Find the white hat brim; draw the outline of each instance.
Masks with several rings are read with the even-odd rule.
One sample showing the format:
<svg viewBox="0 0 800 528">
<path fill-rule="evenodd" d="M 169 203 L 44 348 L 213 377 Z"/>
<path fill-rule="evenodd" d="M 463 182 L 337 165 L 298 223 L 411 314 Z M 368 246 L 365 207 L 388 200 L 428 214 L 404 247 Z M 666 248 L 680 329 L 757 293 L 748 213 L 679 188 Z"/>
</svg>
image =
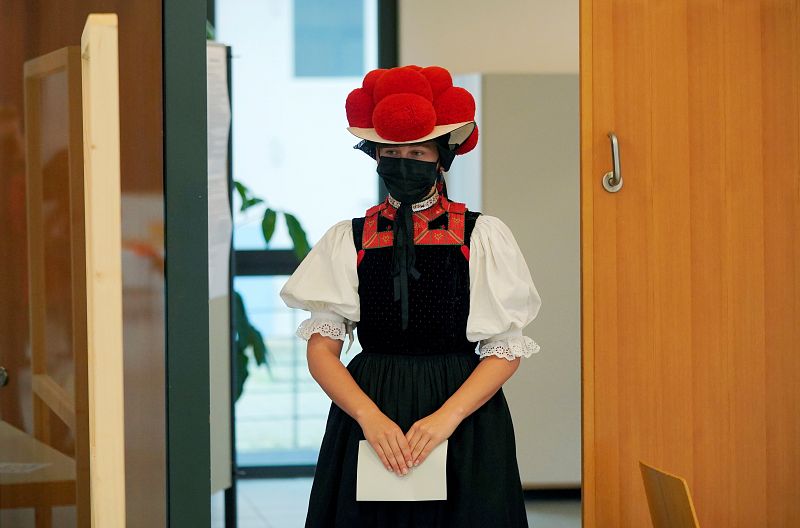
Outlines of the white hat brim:
<svg viewBox="0 0 800 528">
<path fill-rule="evenodd" d="M 425 142 L 437 138 L 446 134 L 451 134 L 448 143 L 451 145 L 460 145 L 466 141 L 472 133 L 476 125 L 475 121 L 468 121 L 452 124 L 434 126 L 433 130 L 428 134 L 420 138 L 404 141 L 394 141 L 383 138 L 379 136 L 374 128 L 346 127 L 350 133 L 359 138 L 377 143 L 388 144 L 411 144 Z"/>
</svg>

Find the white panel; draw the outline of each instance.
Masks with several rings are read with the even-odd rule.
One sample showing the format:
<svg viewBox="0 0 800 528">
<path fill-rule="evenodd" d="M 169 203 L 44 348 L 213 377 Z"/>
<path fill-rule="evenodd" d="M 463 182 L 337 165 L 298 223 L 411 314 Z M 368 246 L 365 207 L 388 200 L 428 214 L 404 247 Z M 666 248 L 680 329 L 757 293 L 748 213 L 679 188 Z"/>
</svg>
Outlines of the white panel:
<svg viewBox="0 0 800 528">
<path fill-rule="evenodd" d="M 229 301 L 229 266 L 232 223 L 228 192 L 228 145 L 231 115 L 228 88 L 226 47 L 219 43 L 207 42 L 208 148 L 208 225 L 209 273 L 209 371 L 210 393 L 210 447 L 211 493 L 231 487 L 231 397 L 230 370 L 231 346 Z"/>
<path fill-rule="evenodd" d="M 529 488 L 556 487 L 577 487 L 580 482 L 580 375 L 579 126 L 578 76 L 573 74 L 552 75 L 542 74 L 492 75 L 483 76 L 481 84 L 481 137 L 479 145 L 482 168 L 482 211 L 500 218 L 510 227 L 523 252 L 542 300 L 542 307 L 537 318 L 524 332 L 542 346 L 539 353 L 523 361 L 517 372 L 504 386 L 514 420 L 522 483 Z"/>
<path fill-rule="evenodd" d="M 209 332 L 210 354 L 209 358 L 210 378 L 210 452 L 211 490 L 212 494 L 230 487 L 232 466 L 231 453 L 231 437 L 230 422 L 231 418 L 230 354 L 229 307 L 229 297 L 225 295 L 209 300 Z"/>
</svg>

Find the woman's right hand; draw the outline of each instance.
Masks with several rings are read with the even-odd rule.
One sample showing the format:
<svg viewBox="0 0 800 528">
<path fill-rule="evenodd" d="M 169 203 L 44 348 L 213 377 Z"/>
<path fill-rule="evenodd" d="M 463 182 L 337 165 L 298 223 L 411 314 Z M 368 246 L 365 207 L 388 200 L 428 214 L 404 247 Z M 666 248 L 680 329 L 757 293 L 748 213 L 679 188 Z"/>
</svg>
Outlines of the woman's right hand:
<svg viewBox="0 0 800 528">
<path fill-rule="evenodd" d="M 370 444 L 388 470 L 393 471 L 399 476 L 406 475 L 412 466 L 411 455 L 411 450 L 406 437 L 398 425 L 383 413 L 377 409 L 359 419 L 358 423 L 362 428 L 365 438 Z"/>
</svg>

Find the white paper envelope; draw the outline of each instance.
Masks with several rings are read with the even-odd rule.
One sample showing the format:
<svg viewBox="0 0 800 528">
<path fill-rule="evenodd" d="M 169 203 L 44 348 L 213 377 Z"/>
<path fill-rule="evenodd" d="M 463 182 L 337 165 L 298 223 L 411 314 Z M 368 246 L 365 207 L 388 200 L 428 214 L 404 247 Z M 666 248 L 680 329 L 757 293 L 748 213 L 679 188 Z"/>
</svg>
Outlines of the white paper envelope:
<svg viewBox="0 0 800 528">
<path fill-rule="evenodd" d="M 408 473 L 401 477 L 386 469 L 378 456 L 367 440 L 360 440 L 357 467 L 357 478 L 356 501 L 402 501 L 447 500 L 446 464 L 448 439 L 437 446 L 420 465 L 409 469 Z"/>
</svg>

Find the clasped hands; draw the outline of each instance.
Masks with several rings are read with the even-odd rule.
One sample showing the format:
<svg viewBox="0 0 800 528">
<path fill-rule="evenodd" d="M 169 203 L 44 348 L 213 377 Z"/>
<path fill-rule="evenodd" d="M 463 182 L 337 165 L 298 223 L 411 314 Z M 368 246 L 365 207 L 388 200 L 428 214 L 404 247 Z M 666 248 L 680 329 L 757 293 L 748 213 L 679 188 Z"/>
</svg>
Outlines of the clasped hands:
<svg viewBox="0 0 800 528">
<path fill-rule="evenodd" d="M 450 437 L 461 421 L 456 415 L 441 408 L 435 412 L 416 421 L 411 427 L 408 432 L 404 434 L 399 426 L 381 411 L 376 409 L 357 420 L 363 431 L 364 436 L 378 455 L 387 470 L 395 472 L 399 477 L 408 473 L 409 469 L 422 463 L 434 448 Z"/>
</svg>

